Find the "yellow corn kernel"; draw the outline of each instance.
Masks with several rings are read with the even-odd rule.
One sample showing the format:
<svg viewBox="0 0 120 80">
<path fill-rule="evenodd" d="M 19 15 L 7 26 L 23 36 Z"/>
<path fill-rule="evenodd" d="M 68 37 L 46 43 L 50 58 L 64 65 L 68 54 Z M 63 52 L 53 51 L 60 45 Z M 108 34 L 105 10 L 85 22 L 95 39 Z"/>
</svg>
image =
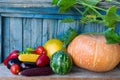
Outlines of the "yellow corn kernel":
<svg viewBox="0 0 120 80">
<path fill-rule="evenodd" d="M 20 54 L 18 57 L 19 60 L 25 62 L 36 62 L 37 58 L 41 55 L 35 54 Z"/>
</svg>

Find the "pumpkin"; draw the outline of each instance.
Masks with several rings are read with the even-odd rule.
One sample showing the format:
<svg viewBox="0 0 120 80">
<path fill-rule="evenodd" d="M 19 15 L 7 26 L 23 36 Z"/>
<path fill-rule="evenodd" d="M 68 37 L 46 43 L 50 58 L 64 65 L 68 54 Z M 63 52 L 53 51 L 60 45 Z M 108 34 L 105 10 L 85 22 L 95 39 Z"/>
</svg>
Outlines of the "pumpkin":
<svg viewBox="0 0 120 80">
<path fill-rule="evenodd" d="M 79 67 L 93 71 L 100 72 L 110 71 L 111 70 L 117 66 L 115 65 L 118 65 L 120 61 L 120 45 L 118 44 L 106 44 L 106 40 L 104 36 L 99 34 L 83 34 L 79 35 L 74 39 L 73 40 L 68 46 L 67 51 L 72 57 L 75 65 L 77 65 Z"/>
</svg>

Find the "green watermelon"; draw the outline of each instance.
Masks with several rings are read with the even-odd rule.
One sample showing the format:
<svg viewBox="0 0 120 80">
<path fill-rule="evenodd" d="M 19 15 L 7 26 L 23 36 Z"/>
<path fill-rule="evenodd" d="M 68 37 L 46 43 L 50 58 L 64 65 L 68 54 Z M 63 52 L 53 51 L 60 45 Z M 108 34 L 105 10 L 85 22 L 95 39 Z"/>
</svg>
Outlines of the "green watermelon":
<svg viewBox="0 0 120 80">
<path fill-rule="evenodd" d="M 72 59 L 69 54 L 68 54 L 64 51 L 61 50 L 53 54 L 50 60 L 50 66 L 52 69 L 54 73 L 59 74 L 65 74 L 69 72 L 70 72 L 70 71 L 72 67 Z"/>
</svg>

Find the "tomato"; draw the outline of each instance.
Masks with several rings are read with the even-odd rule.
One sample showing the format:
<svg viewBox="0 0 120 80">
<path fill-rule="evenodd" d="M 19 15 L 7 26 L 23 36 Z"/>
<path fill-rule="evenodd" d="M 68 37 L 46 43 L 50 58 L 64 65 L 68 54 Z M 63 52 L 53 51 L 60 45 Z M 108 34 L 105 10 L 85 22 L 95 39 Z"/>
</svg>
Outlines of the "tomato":
<svg viewBox="0 0 120 80">
<path fill-rule="evenodd" d="M 20 66 L 17 64 L 13 64 L 10 69 L 11 73 L 16 75 L 17 74 L 20 72 Z"/>
<path fill-rule="evenodd" d="M 42 54 L 46 54 L 46 51 L 43 46 L 38 46 L 35 51 L 36 51 L 37 54 L 41 55 Z"/>
</svg>

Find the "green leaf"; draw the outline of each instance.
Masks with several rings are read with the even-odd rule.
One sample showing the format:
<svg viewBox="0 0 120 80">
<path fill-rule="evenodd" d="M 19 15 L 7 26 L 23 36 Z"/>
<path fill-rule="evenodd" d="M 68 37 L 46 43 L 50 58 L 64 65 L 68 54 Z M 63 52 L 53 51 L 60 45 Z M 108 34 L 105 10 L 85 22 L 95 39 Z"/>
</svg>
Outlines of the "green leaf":
<svg viewBox="0 0 120 80">
<path fill-rule="evenodd" d="M 114 29 L 110 28 L 104 32 L 103 33 L 105 37 L 107 42 L 105 43 L 110 44 L 120 43 L 120 37 L 116 32 L 115 34 Z"/>
<path fill-rule="evenodd" d="M 76 21 L 72 18 L 66 18 L 61 21 L 63 23 L 69 23 L 74 22 Z"/>
<path fill-rule="evenodd" d="M 77 31 L 71 28 L 70 27 L 60 39 L 63 43 L 63 47 L 62 45 L 63 49 L 66 48 L 69 43 L 78 35 Z"/>
<path fill-rule="evenodd" d="M 76 4 L 76 0 L 53 0 L 52 3 L 52 4 L 56 4 L 59 8 L 60 6 L 59 12 L 62 13 L 60 12 L 65 12 L 69 11 L 71 7 L 73 7 L 74 4 Z"/>
<path fill-rule="evenodd" d="M 116 6 L 113 6 L 109 8 L 105 17 L 104 18 L 104 23 L 107 27 L 112 28 L 114 29 L 116 25 L 117 21 L 119 21 L 120 19 L 119 15 L 116 14 L 117 9 Z"/>
<path fill-rule="evenodd" d="M 57 5 L 57 4 L 59 0 L 52 0 L 52 5 Z"/>
</svg>

